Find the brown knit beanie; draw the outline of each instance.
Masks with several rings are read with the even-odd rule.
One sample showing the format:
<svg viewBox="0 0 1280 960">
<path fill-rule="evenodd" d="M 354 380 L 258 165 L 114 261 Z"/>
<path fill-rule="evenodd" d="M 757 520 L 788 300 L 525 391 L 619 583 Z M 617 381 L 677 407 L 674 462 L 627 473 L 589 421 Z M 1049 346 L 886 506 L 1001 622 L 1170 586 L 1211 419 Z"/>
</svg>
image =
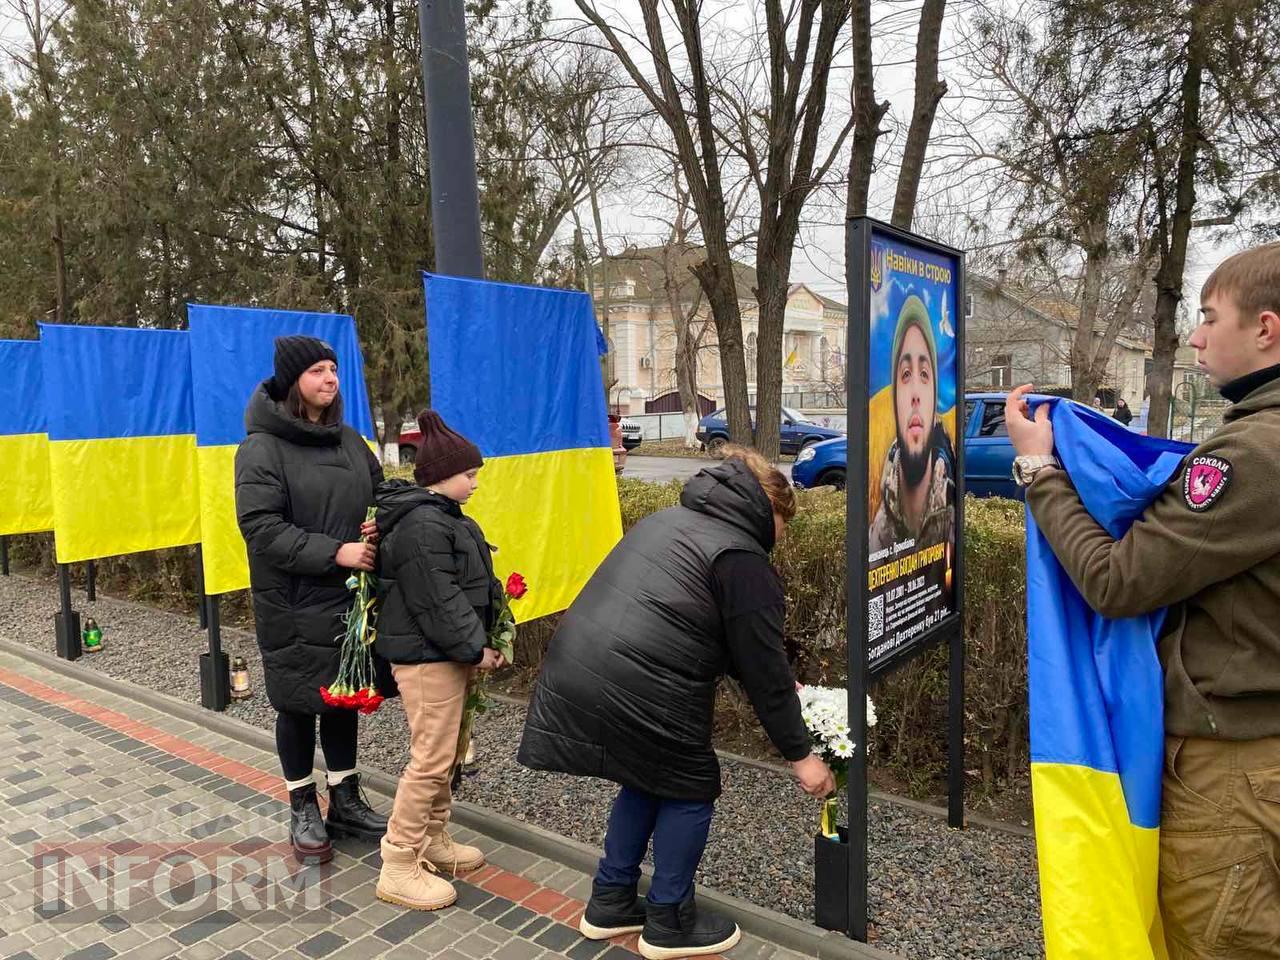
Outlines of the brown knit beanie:
<svg viewBox="0 0 1280 960">
<path fill-rule="evenodd" d="M 438 413 L 430 409 L 419 414 L 417 420 L 422 436 L 415 459 L 415 479 L 418 485 L 425 487 L 466 471 L 483 465 L 482 455 L 476 445 L 448 427 Z"/>
</svg>

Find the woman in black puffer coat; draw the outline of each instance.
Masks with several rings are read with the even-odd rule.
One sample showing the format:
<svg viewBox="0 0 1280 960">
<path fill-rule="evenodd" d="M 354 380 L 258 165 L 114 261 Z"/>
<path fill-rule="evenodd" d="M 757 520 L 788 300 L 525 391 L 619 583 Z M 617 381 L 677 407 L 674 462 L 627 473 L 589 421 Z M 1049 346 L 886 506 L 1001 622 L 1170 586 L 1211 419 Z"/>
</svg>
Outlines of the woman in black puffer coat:
<svg viewBox="0 0 1280 960">
<path fill-rule="evenodd" d="M 247 438 L 237 451 L 235 469 L 237 517 L 247 545 L 256 628 L 268 698 L 277 712 L 275 739 L 291 801 L 290 838 L 297 858 L 304 863 L 323 863 L 332 858 L 330 835 L 349 835 L 376 841 L 385 833 L 386 821 L 362 799 L 356 770 L 357 712 L 325 705 L 318 690 L 337 679 L 345 615 L 353 597 L 345 582 L 354 570 L 373 570 L 377 527 L 364 521 L 383 469 L 358 433 L 343 423 L 336 354 L 328 344 L 312 337 L 290 336 L 276 339 L 274 375 L 257 387 L 246 409 Z M 321 819 L 313 773 L 317 715 L 331 801 L 327 821 Z"/>
<path fill-rule="evenodd" d="M 685 485 L 679 506 L 648 516 L 634 526 L 608 556 L 566 612 L 550 644 L 528 711 L 517 760 L 534 769 L 611 779 L 622 787 L 610 815 L 604 849 L 579 930 L 591 940 L 640 931 L 639 952 L 650 960 L 721 953 L 735 945 L 739 935 L 735 923 L 695 905 L 693 883 L 721 786 L 711 735 L 717 682 L 727 673 L 741 681 L 764 728 L 807 792 L 822 797 L 834 789 L 831 772 L 812 751 L 783 644 L 784 595 L 781 581 L 769 563 L 769 552 L 796 510 L 796 497 L 785 477 L 753 450 L 729 447 L 724 461 L 701 471 Z M 636 900 L 640 865 L 652 841 L 654 874 L 646 902 Z"/>
</svg>

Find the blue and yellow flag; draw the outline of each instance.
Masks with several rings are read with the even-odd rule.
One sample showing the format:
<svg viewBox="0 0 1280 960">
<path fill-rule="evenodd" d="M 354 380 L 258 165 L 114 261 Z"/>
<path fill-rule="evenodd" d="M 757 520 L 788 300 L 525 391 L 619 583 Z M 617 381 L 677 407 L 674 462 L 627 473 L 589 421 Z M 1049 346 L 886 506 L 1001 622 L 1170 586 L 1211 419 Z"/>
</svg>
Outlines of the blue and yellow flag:
<svg viewBox="0 0 1280 960">
<path fill-rule="evenodd" d="M 192 544 L 200 540 L 195 477 L 195 451 L 188 335 L 185 331 L 79 326 L 41 325 L 41 354 L 48 429 L 57 560 L 63 563 Z"/>
<path fill-rule="evenodd" d="M 1027 598 L 1032 782 L 1046 951 L 1050 960 L 1140 960 L 1166 957 L 1157 904 L 1158 837 L 1163 753 L 1163 682 L 1155 646 L 1165 611 L 1111 621 L 1090 610 L 1027 511 Z M 1067 401 L 1050 400 L 1057 454 L 1091 516 L 1118 540 L 1177 472 L 1190 445 L 1135 434 L 1100 412 Z"/>
<path fill-rule="evenodd" d="M 493 561 L 502 578 L 516 571 L 528 580 L 529 594 L 513 608 L 522 621 L 565 609 L 621 536 L 621 521 L 599 357 L 601 340 L 588 294 L 424 274 L 433 406 L 451 427 L 477 444 L 485 458 L 479 489 L 466 508 L 498 550 Z"/>
<path fill-rule="evenodd" d="M 0 341 L 0 466 L 0 535 L 6 535 L 46 531 L 53 528 L 53 511 L 50 484 L 49 450 L 43 399 L 40 345 L 39 341 Z"/>
<path fill-rule="evenodd" d="M 195 394 L 194 412 L 205 591 L 212 596 L 249 587 L 246 547 L 236 520 L 234 481 L 234 454 L 245 437 L 245 410 L 251 394 L 272 372 L 275 337 L 303 334 L 327 341 L 338 355 L 338 373 L 346 421 L 373 445 L 373 424 L 364 377 L 363 362 L 353 319 L 348 315 L 191 304 L 187 305 L 191 342 L 191 371 Z"/>
</svg>

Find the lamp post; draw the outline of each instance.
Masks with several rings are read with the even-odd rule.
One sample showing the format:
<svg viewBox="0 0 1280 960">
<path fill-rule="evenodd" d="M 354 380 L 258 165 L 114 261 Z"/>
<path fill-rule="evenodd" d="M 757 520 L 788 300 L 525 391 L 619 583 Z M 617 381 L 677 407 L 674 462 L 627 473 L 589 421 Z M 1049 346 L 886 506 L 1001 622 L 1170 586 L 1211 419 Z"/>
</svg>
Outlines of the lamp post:
<svg viewBox="0 0 1280 960">
<path fill-rule="evenodd" d="M 464 0 L 419 0 L 419 23 L 422 51 L 422 69 L 428 138 L 431 154 L 431 188 L 432 226 L 435 242 L 435 269 L 439 274 L 483 278 L 484 269 L 470 89 Z"/>
</svg>

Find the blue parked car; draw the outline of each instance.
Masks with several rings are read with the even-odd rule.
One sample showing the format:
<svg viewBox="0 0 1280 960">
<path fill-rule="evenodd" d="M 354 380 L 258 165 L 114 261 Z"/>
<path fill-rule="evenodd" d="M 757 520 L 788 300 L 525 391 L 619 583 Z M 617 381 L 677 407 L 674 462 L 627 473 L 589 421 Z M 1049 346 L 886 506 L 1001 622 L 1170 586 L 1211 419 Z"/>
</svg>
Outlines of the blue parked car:
<svg viewBox="0 0 1280 960">
<path fill-rule="evenodd" d="M 1022 500 L 1024 491 L 1013 481 L 1011 473 L 1014 451 L 1008 438 L 1004 417 L 1005 394 L 991 393 L 976 393 L 966 395 L 962 432 L 964 448 L 966 491 L 980 497 L 997 496 Z M 800 488 L 832 486 L 842 490 L 846 484 L 847 438 L 841 437 L 808 447 L 798 455 L 791 474 L 794 485 Z"/>
<path fill-rule="evenodd" d="M 780 430 L 780 453 L 793 454 L 826 440 L 843 437 L 843 432 L 813 423 L 795 410 L 784 407 L 782 411 Z M 701 418 L 696 436 L 708 453 L 714 456 L 730 440 L 726 412 L 723 408 Z M 754 422 L 754 407 L 751 414 Z"/>
</svg>

